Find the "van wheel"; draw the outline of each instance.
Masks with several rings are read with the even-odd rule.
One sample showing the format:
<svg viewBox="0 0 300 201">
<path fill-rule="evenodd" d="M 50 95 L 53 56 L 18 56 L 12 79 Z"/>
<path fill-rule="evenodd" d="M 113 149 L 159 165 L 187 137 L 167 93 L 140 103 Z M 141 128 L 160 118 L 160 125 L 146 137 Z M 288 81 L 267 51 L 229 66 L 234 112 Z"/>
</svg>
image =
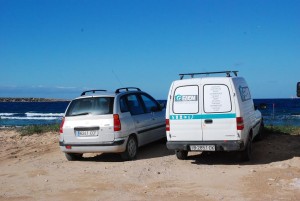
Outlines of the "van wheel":
<svg viewBox="0 0 300 201">
<path fill-rule="evenodd" d="M 186 160 L 188 155 L 188 151 L 182 150 L 175 150 L 176 157 L 181 160 Z"/>
<path fill-rule="evenodd" d="M 121 153 L 121 156 L 123 160 L 132 160 L 136 158 L 137 152 L 138 147 L 136 139 L 132 136 L 130 136 L 127 143 L 125 152 Z"/>
<path fill-rule="evenodd" d="M 65 155 L 68 161 L 74 161 L 81 160 L 83 157 L 82 158 L 83 154 L 69 153 L 65 153 Z"/>
<path fill-rule="evenodd" d="M 250 135 L 245 149 L 246 150 L 244 150 L 240 153 L 240 157 L 241 161 L 249 161 L 251 160 L 252 152 L 252 141 Z"/>
<path fill-rule="evenodd" d="M 262 121 L 261 123 L 257 137 L 257 140 L 262 140 L 264 137 L 264 124 Z"/>
</svg>

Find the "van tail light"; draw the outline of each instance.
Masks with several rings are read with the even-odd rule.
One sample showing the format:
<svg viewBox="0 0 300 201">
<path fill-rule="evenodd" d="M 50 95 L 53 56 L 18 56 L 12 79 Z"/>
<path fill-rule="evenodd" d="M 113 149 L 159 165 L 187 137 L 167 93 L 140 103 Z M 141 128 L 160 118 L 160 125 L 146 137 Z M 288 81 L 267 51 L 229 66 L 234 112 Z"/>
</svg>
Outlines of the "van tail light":
<svg viewBox="0 0 300 201">
<path fill-rule="evenodd" d="M 236 120 L 237 126 L 237 130 L 243 130 L 244 128 L 244 122 L 243 117 L 237 117 Z"/>
<path fill-rule="evenodd" d="M 113 114 L 114 126 L 114 131 L 120 131 L 121 129 L 121 122 L 118 114 Z"/>
<path fill-rule="evenodd" d="M 65 117 L 63 117 L 60 125 L 60 130 L 59 131 L 61 135 L 63 132 L 63 128 L 65 120 Z"/>
<path fill-rule="evenodd" d="M 170 124 L 169 119 L 166 119 L 166 131 L 170 131 Z"/>
</svg>

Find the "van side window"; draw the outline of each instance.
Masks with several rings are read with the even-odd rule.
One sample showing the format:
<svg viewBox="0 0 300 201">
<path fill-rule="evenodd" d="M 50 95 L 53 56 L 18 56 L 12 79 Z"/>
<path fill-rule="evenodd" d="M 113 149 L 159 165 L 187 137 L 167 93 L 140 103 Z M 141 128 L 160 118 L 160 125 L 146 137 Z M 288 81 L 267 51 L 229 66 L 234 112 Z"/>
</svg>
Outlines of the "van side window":
<svg viewBox="0 0 300 201">
<path fill-rule="evenodd" d="M 245 87 L 239 86 L 239 90 L 241 98 L 243 102 L 251 99 L 251 96 L 250 91 L 248 87 Z"/>
<path fill-rule="evenodd" d="M 127 97 L 127 101 L 130 113 L 133 115 L 137 115 L 145 113 L 144 112 L 144 110 L 141 104 L 136 95 L 128 95 Z"/>
<path fill-rule="evenodd" d="M 204 85 L 203 89 L 204 103 L 204 112 L 207 113 L 224 113 L 229 112 L 232 110 L 232 106 L 230 94 L 228 86 L 220 84 L 210 84 L 208 85 Z"/>
<path fill-rule="evenodd" d="M 158 104 L 151 98 L 150 97 L 143 94 L 142 96 L 141 94 L 141 97 L 144 103 L 146 111 L 146 113 L 155 112 L 160 111 L 160 108 Z"/>
<path fill-rule="evenodd" d="M 195 114 L 199 112 L 199 89 L 197 85 L 189 85 L 185 86 L 181 86 L 175 89 L 173 96 L 173 113 L 182 114 Z"/>
</svg>

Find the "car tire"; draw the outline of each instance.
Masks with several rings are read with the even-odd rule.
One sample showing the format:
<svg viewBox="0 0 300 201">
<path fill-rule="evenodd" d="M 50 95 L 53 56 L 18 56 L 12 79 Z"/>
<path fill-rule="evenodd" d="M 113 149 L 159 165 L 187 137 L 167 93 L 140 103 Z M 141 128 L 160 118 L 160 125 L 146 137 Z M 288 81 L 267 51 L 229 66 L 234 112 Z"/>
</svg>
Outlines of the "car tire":
<svg viewBox="0 0 300 201">
<path fill-rule="evenodd" d="M 69 153 L 65 153 L 65 155 L 68 161 L 77 161 L 82 159 L 83 154 Z"/>
<path fill-rule="evenodd" d="M 252 157 L 252 140 L 250 136 L 249 136 L 247 144 L 245 150 L 244 149 L 241 153 L 240 151 L 240 158 L 242 162 L 250 161 Z"/>
<path fill-rule="evenodd" d="M 188 155 L 188 151 L 184 150 L 175 150 L 176 157 L 180 160 L 186 160 Z"/>
<path fill-rule="evenodd" d="M 128 140 L 126 145 L 126 149 L 125 152 L 121 153 L 121 156 L 123 160 L 132 160 L 136 158 L 137 154 L 138 145 L 137 144 L 137 140 L 134 138 L 136 137 L 130 136 Z"/>
</svg>

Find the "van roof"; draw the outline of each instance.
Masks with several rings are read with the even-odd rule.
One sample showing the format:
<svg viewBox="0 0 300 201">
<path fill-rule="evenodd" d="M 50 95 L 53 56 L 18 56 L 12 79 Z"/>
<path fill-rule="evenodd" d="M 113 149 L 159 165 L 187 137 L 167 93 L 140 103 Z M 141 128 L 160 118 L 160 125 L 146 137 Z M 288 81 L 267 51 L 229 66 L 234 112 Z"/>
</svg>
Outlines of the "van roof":
<svg viewBox="0 0 300 201">
<path fill-rule="evenodd" d="M 185 73 L 179 74 L 180 78 L 181 81 L 184 77 L 185 76 L 190 76 L 190 78 L 194 78 L 195 75 L 199 75 L 202 76 L 200 75 L 204 76 L 202 75 L 208 76 L 212 74 L 225 74 L 227 78 L 228 77 L 232 77 L 234 75 L 236 78 L 237 76 L 238 71 L 220 71 L 216 72 L 209 72 L 193 73 Z"/>
</svg>

